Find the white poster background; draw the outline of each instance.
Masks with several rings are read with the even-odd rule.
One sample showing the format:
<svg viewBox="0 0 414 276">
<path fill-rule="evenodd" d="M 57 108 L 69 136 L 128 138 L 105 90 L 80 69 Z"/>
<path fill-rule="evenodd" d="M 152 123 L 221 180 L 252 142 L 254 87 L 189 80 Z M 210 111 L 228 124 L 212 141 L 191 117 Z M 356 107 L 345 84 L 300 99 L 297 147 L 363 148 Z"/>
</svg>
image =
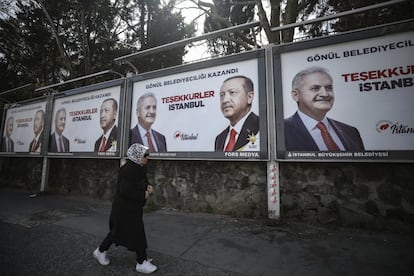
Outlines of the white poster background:
<svg viewBox="0 0 414 276">
<path fill-rule="evenodd" d="M 45 112 L 46 108 L 46 102 L 40 102 L 11 108 L 7 110 L 6 118 L 5 123 L 9 117 L 12 116 L 14 124 L 12 133 L 11 138 L 14 142 L 14 152 L 29 152 L 30 143 L 35 137 L 33 128 L 34 120 L 35 113 L 39 110 Z M 6 126 L 5 124 L 3 136 L 5 136 Z"/>
<path fill-rule="evenodd" d="M 234 63 L 207 68 L 136 82 L 133 84 L 133 93 L 131 119 L 131 129 L 137 124 L 136 108 L 138 98 L 142 95 L 148 92 L 154 93 L 157 99 L 157 116 L 152 128 L 162 134 L 166 137 L 167 149 L 170 152 L 214 152 L 215 137 L 229 126 L 229 122 L 223 115 L 220 108 L 220 88 L 224 80 L 233 76 L 242 75 L 250 78 L 254 85 L 254 97 L 251 110 L 257 115 L 259 115 L 259 96 L 258 63 L 258 59 L 253 59 Z M 171 103 L 163 102 L 163 98 L 198 93 L 206 93 L 213 96 L 200 99 L 187 100 Z M 198 103 L 199 107 L 170 110 L 170 105 L 182 104 L 192 102 Z M 183 139 L 183 137 L 197 137 L 197 139 Z M 257 140 L 257 151 L 260 151 L 260 145 Z M 208 93 L 212 91 L 215 93 Z"/>
<path fill-rule="evenodd" d="M 327 113 L 327 117 L 338 120 L 355 127 L 359 130 L 366 150 L 414 150 L 414 110 L 412 106 L 414 102 L 414 32 L 407 32 L 398 34 L 320 47 L 299 51 L 285 53 L 281 54 L 281 60 L 283 91 L 284 118 L 290 117 L 298 108 L 291 96 L 291 83 L 295 74 L 301 70 L 313 66 L 319 66 L 327 68 L 333 79 L 333 84 L 335 99 L 333 108 Z M 390 69 L 400 73 L 400 68 L 409 74 L 401 74 L 397 75 L 393 73 L 388 77 L 381 76 L 363 81 L 363 79 L 351 81 L 349 74 L 347 81 L 342 75 L 346 74 L 386 70 Z M 407 79 L 408 86 L 401 88 L 397 87 L 390 89 L 385 88 L 393 80 L 403 79 Z M 375 84 L 369 84 L 374 88 L 370 91 L 360 92 L 360 84 L 380 82 L 375 90 Z M 409 133 L 393 133 L 391 127 L 405 126 Z M 322 60 L 314 60 L 323 55 L 329 58 Z M 386 128 L 381 131 L 380 126 Z"/>
<path fill-rule="evenodd" d="M 102 103 L 105 99 L 114 98 L 118 104 L 118 112 L 115 124 L 118 128 L 118 132 L 120 131 L 118 123 L 120 108 L 120 86 L 113 87 L 102 89 L 91 92 L 78 94 L 71 96 L 55 99 L 53 109 L 50 133 L 51 134 L 55 132 L 55 118 L 57 110 L 63 107 L 66 109 L 66 125 L 63 134 L 70 142 L 70 152 L 94 152 L 94 147 L 95 143 L 103 133 L 99 123 L 100 117 L 100 108 Z"/>
</svg>

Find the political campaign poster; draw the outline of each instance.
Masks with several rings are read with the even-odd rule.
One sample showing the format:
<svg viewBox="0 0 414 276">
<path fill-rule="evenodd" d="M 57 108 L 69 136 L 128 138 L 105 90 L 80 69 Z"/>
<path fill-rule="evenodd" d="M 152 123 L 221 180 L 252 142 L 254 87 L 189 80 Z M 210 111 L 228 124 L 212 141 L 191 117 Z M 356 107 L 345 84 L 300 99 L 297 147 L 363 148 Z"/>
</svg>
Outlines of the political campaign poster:
<svg viewBox="0 0 414 276">
<path fill-rule="evenodd" d="M 124 87 L 117 82 L 116 85 L 110 85 L 106 87 L 99 84 L 84 88 L 77 89 L 75 93 L 71 91 L 66 91 L 54 98 L 51 120 L 48 149 L 48 155 L 93 155 L 110 157 L 113 156 L 119 156 L 120 150 L 120 141 L 121 137 L 120 124 L 123 112 L 121 98 L 121 91 Z"/>
<path fill-rule="evenodd" d="M 42 153 L 44 145 L 44 135 L 47 101 L 38 101 L 40 102 L 24 103 L 17 103 L 6 109 L 5 114 L 1 144 L 1 152 L 11 154 L 24 154 L 39 155 Z"/>
<path fill-rule="evenodd" d="M 282 159 L 377 160 L 414 160 L 414 110 L 412 106 L 414 99 L 414 31 L 408 31 L 376 36 L 354 39 L 350 36 L 339 36 L 335 38 L 323 39 L 277 50 L 275 56 L 275 64 L 280 67 L 280 76 L 275 77 L 275 94 L 282 100 L 283 106 L 278 103 L 277 119 L 283 128 L 278 134 L 277 147 L 277 157 Z"/>
<path fill-rule="evenodd" d="M 259 160 L 267 157 L 266 105 L 260 105 L 266 98 L 264 81 L 263 56 L 256 53 L 253 57 L 228 60 L 220 60 L 215 63 L 201 63 L 199 68 L 192 66 L 190 71 L 185 65 L 181 72 L 173 71 L 162 74 L 144 76 L 132 83 L 131 113 L 128 140 L 130 144 L 138 142 L 150 147 L 150 156 L 162 158 L 227 159 L 255 159 Z"/>
</svg>

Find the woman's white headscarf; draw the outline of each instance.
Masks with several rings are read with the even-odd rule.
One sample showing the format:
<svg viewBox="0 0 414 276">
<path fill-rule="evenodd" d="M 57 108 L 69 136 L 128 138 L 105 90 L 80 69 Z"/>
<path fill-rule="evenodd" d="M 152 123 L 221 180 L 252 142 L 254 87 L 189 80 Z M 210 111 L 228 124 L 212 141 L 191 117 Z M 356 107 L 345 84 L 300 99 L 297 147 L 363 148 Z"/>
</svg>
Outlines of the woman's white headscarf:
<svg viewBox="0 0 414 276">
<path fill-rule="evenodd" d="M 129 159 L 132 161 L 137 164 L 141 164 L 144 157 L 145 153 L 149 153 L 149 148 L 145 146 L 138 143 L 134 143 L 128 148 L 127 155 L 128 159 Z"/>
</svg>

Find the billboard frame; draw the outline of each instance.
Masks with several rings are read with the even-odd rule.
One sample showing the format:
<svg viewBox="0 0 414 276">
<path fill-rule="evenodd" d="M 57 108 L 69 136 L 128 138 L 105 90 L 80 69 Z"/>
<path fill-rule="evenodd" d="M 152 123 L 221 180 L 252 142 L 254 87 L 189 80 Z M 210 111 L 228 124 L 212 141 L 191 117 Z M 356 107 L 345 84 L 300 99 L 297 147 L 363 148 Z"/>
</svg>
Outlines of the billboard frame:
<svg viewBox="0 0 414 276">
<path fill-rule="evenodd" d="M 267 130 L 267 109 L 267 93 L 266 89 L 267 85 L 266 75 L 265 54 L 265 49 L 258 49 L 250 52 L 232 55 L 194 63 L 176 66 L 136 75 L 127 79 L 126 119 L 124 132 L 125 142 L 122 157 L 126 156 L 127 145 L 129 144 L 129 126 L 131 126 L 131 116 L 127 116 L 133 112 L 133 90 L 134 84 L 140 82 L 181 73 L 187 73 L 196 70 L 207 69 L 211 67 L 255 59 L 258 61 L 258 80 L 260 89 L 255 93 L 258 93 L 258 106 L 260 113 L 260 118 L 259 122 L 260 128 L 260 150 L 258 153 L 259 157 L 251 158 L 242 157 L 238 154 L 233 156 L 224 156 L 223 152 L 167 152 L 164 154 L 158 153 L 150 155 L 152 159 L 167 160 L 201 160 L 230 161 L 265 161 L 269 160 Z"/>
<path fill-rule="evenodd" d="M 122 111 L 125 104 L 125 90 L 126 78 L 120 78 L 112 80 L 93 84 L 64 91 L 54 94 L 50 104 L 50 114 L 49 131 L 47 136 L 49 137 L 51 133 L 53 116 L 54 116 L 53 112 L 55 105 L 55 100 L 92 92 L 98 90 L 111 88 L 119 86 L 120 90 L 117 117 L 117 125 L 118 129 L 117 138 L 117 148 L 115 152 L 97 152 L 93 151 L 71 152 L 49 152 L 49 146 L 45 153 L 48 158 L 76 158 L 119 159 L 121 154 L 121 150 L 123 146 L 123 141 L 122 136 L 124 124 L 124 112 Z M 50 142 L 48 138 L 48 146 Z"/>
<path fill-rule="evenodd" d="M 339 45 L 344 43 L 367 39 L 379 38 L 394 34 L 412 32 L 414 29 L 414 21 L 410 20 L 400 22 L 396 24 L 388 24 L 362 30 L 352 31 L 336 35 L 298 42 L 281 45 L 276 45 L 272 47 L 273 66 L 273 77 L 274 91 L 269 91 L 269 93 L 274 93 L 275 101 L 275 123 L 278 127 L 276 133 L 276 145 L 272 152 L 277 161 L 288 162 L 380 162 L 413 162 L 413 150 L 397 150 L 365 151 L 367 157 L 340 158 L 334 157 L 321 158 L 312 156 L 311 153 L 319 153 L 311 151 L 302 152 L 290 151 L 299 157 L 286 157 L 287 153 L 285 146 L 284 113 L 283 97 L 282 74 L 282 67 L 281 54 L 326 46 Z M 386 158 L 370 158 L 370 154 L 382 153 L 380 152 L 392 153 Z M 398 156 L 397 158 L 392 156 Z"/>
<path fill-rule="evenodd" d="M 48 130 L 49 124 L 50 103 L 51 95 L 45 95 L 36 98 L 24 100 L 22 101 L 16 102 L 12 104 L 6 104 L 3 112 L 1 126 L 1 144 L 3 144 L 3 133 L 4 135 L 6 121 L 8 117 L 6 116 L 8 111 L 17 107 L 22 107 L 30 105 L 41 104 L 45 104 L 43 134 L 42 132 L 41 142 L 42 146 L 41 147 L 40 152 L 32 152 L 28 151 L 20 152 L 12 151 L 14 152 L 6 152 L 0 151 L 0 156 L 11 157 L 43 157 L 45 153 L 46 149 L 45 144 L 46 146 L 48 142 L 46 133 L 48 133 L 49 129 Z"/>
</svg>

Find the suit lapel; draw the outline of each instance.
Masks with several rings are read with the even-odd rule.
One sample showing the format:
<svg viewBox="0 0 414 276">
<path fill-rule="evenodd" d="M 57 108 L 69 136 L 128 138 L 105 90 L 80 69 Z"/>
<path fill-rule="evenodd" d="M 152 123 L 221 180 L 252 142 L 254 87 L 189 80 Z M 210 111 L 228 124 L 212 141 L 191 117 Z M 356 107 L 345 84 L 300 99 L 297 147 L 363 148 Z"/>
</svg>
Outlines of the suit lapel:
<svg viewBox="0 0 414 276">
<path fill-rule="evenodd" d="M 219 136 L 217 141 L 218 147 L 221 151 L 224 151 L 225 144 L 226 138 L 229 132 L 230 128 L 231 127 L 227 127 Z"/>
<path fill-rule="evenodd" d="M 254 113 L 250 113 L 243 125 L 240 133 L 234 147 L 235 150 L 239 149 L 248 143 L 249 134 L 250 135 L 255 135 L 258 133 L 259 129 L 259 121 L 258 117 Z M 228 129 L 226 134 L 227 136 L 228 131 Z"/>
<path fill-rule="evenodd" d="M 352 140 L 348 139 L 348 136 L 347 136 L 345 131 L 344 130 L 336 121 L 329 118 L 328 119 L 329 123 L 331 124 L 335 132 L 339 138 L 343 145 L 345 150 L 349 150 L 354 147 L 353 146 Z"/>
</svg>

